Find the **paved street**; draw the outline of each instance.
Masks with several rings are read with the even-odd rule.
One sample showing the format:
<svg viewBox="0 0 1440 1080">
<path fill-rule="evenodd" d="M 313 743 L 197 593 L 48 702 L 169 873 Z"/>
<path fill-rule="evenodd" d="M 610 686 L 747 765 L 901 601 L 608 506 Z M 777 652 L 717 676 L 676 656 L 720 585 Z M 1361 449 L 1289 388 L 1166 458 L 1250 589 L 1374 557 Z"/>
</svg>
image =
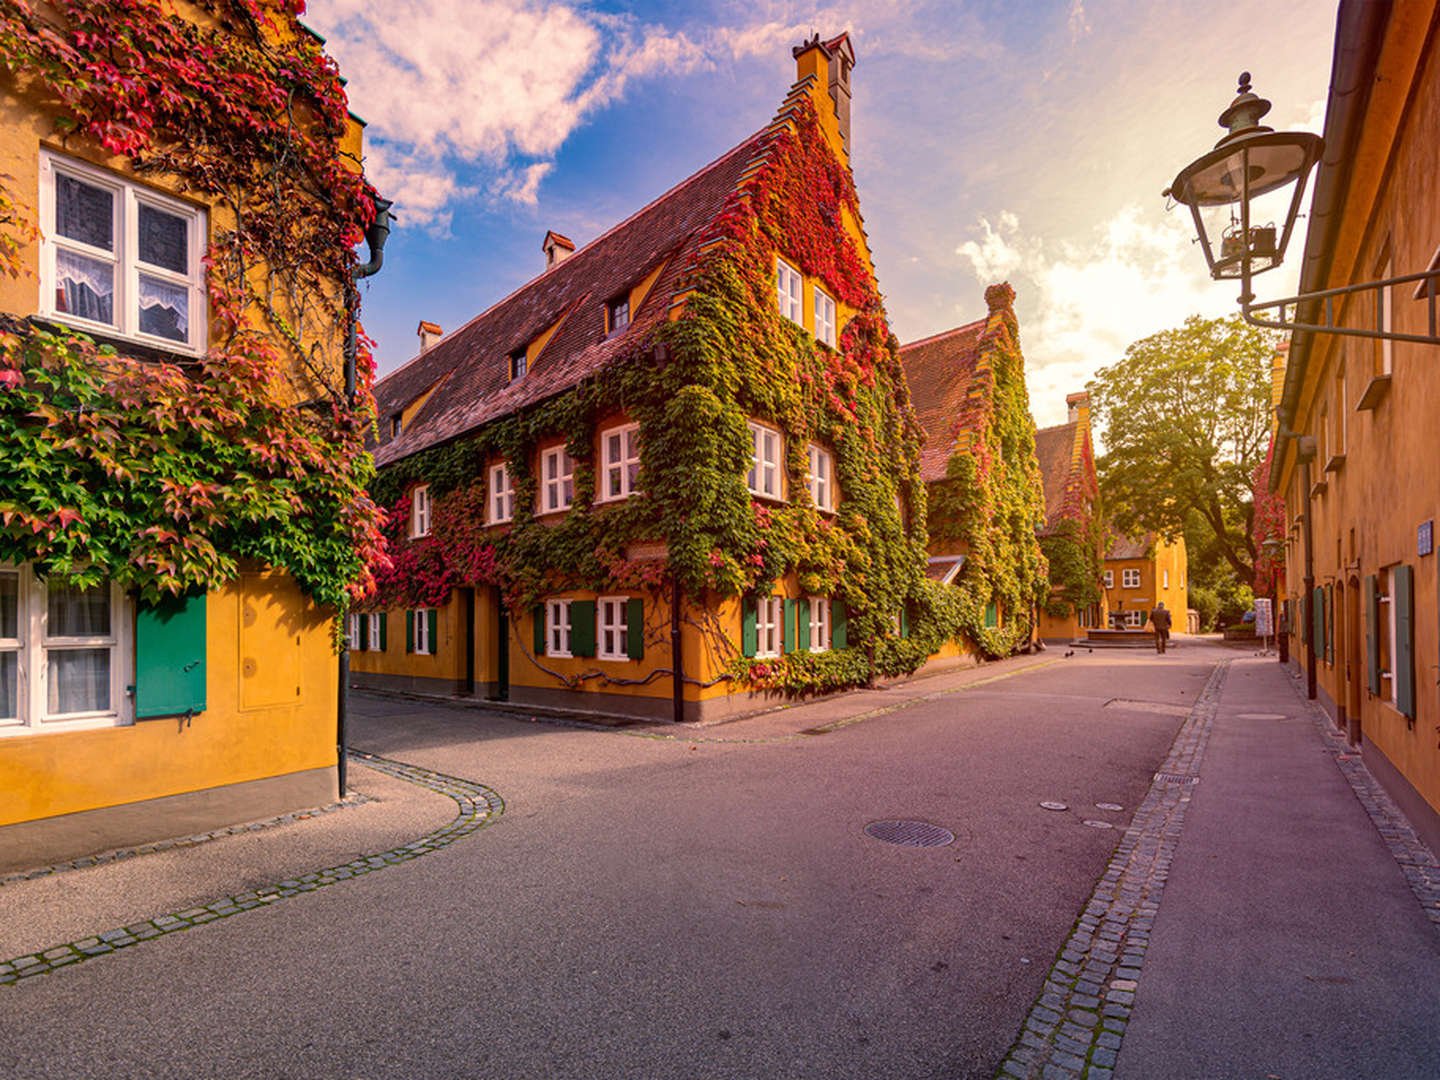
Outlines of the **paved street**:
<svg viewBox="0 0 1440 1080">
<path fill-rule="evenodd" d="M 354 745 L 385 760 L 352 768 L 352 784 L 371 799 L 310 819 L 0 887 L 0 957 L 39 956 L 59 945 L 174 911 L 202 923 L 205 903 L 227 897 L 212 922 L 136 943 L 0 989 L 0 1076 L 583 1077 L 981 1077 L 1065 1069 L 1064 1018 L 1046 1026 L 1044 996 L 1061 992 L 1083 1021 L 1087 980 L 1108 963 L 1090 1027 L 1090 1076 L 1106 1076 L 1120 1045 L 1118 1076 L 1418 1076 L 1440 1053 L 1432 1019 L 1440 1005 L 1440 938 L 1276 664 L 1193 642 L 1169 654 L 1100 653 L 1017 661 L 675 735 L 668 727 L 602 730 L 441 705 L 357 696 Z M 1302 762 L 1309 803 L 1245 802 L 1250 835 L 1237 838 L 1224 810 L 1257 782 L 1283 788 L 1290 758 Z M 955 832 L 949 846 L 911 849 L 867 838 L 865 825 L 883 819 L 921 819 Z M 1365 857 L 1349 876 L 1327 877 L 1302 819 L 1314 817 Z M 1276 886 L 1265 873 L 1289 859 L 1309 862 L 1314 880 Z M 1137 811 L 1160 831 L 1158 845 L 1121 838 Z M 1151 785 L 1160 768 L 1198 773 L 1195 785 Z M 1392 1046 L 1381 1072 L 1356 1068 L 1370 1045 Z M 1363 1022 L 1327 1024 L 1353 1010 L 1370 993 Z M 1278 935 L 1275 945 L 1246 941 L 1249 929 Z M 1273 1061 L 1254 1060 L 1255 1043 L 1274 1043 Z M 1304 1033 L 1283 1025 L 1303 1005 Z"/>
</svg>

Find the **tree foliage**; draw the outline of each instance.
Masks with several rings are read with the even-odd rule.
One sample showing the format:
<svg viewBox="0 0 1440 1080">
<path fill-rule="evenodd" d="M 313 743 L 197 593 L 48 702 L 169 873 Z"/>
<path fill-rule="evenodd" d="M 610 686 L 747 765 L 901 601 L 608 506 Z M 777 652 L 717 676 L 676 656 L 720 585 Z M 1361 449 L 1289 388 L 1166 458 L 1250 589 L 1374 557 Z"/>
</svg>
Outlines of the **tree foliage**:
<svg viewBox="0 0 1440 1080">
<path fill-rule="evenodd" d="M 1102 429 L 1106 452 L 1097 465 L 1115 528 L 1132 536 L 1149 530 L 1171 539 L 1183 533 L 1187 514 L 1199 515 L 1225 562 L 1244 583 L 1251 581 L 1256 554 L 1251 533 L 1253 474 L 1266 456 L 1269 435 L 1270 363 L 1276 339 L 1236 317 L 1206 320 L 1192 315 L 1182 327 L 1155 334 L 1131 345 L 1122 361 L 1100 370 L 1089 388 L 1092 407 Z"/>
</svg>

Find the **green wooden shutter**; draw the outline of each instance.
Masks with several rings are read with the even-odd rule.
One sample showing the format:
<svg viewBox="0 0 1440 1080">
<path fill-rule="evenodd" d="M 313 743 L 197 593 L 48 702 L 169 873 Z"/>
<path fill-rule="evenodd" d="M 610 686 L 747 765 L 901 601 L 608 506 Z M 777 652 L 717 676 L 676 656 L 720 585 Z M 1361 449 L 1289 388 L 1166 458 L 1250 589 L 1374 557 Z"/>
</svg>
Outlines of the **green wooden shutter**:
<svg viewBox="0 0 1440 1080">
<path fill-rule="evenodd" d="M 831 647 L 836 650 L 848 648 L 847 627 L 847 613 L 845 601 L 835 600 L 831 604 Z"/>
<path fill-rule="evenodd" d="M 792 598 L 785 597 L 782 603 L 782 653 L 791 653 L 795 651 L 796 640 L 795 635 L 795 618 L 794 614 L 795 602 Z"/>
<path fill-rule="evenodd" d="M 796 645 L 799 651 L 807 651 L 810 646 L 810 603 L 808 599 L 803 598 L 796 603 Z"/>
<path fill-rule="evenodd" d="M 1399 711 L 1411 720 L 1416 718 L 1415 696 L 1413 567 L 1397 565 L 1392 572 L 1392 591 L 1391 602 L 1394 606 L 1396 639 L 1394 643 L 1393 672 L 1396 706 Z"/>
<path fill-rule="evenodd" d="M 534 605 L 532 610 L 533 628 L 533 645 L 534 653 L 537 657 L 546 655 L 547 640 L 546 629 L 546 607 L 544 603 Z"/>
<path fill-rule="evenodd" d="M 1325 654 L 1325 629 L 1324 592 L 1322 587 L 1314 587 L 1312 601 L 1312 638 L 1316 655 L 1323 659 Z"/>
<path fill-rule="evenodd" d="M 596 604 L 593 600 L 576 600 L 571 603 L 571 626 L 570 639 L 572 655 L 578 657 L 591 657 L 595 656 Z"/>
<path fill-rule="evenodd" d="M 362 613 L 358 617 L 358 647 L 359 651 L 368 651 L 370 648 L 369 633 L 369 620 L 367 615 Z"/>
<path fill-rule="evenodd" d="M 900 637 L 904 639 L 908 638 L 909 625 L 908 622 L 908 612 L 907 607 L 902 605 L 900 612 Z"/>
<path fill-rule="evenodd" d="M 1365 604 L 1368 683 L 1370 693 L 1376 695 L 1380 693 L 1379 635 L 1377 581 L 1376 575 L 1371 574 L 1365 577 Z"/>
<path fill-rule="evenodd" d="M 137 719 L 205 711 L 206 705 L 206 595 L 202 593 L 194 596 L 168 599 L 157 606 L 138 608 L 136 615 L 136 669 L 135 702 Z"/>
<path fill-rule="evenodd" d="M 387 649 L 387 644 L 388 610 L 380 613 L 379 628 L 379 650 L 383 652 Z"/>
<path fill-rule="evenodd" d="M 437 609 L 431 607 L 427 612 L 427 648 L 429 656 L 437 654 L 437 613 Z"/>
<path fill-rule="evenodd" d="M 992 628 L 998 626 L 998 614 L 995 601 L 991 600 L 986 606 L 984 616 L 984 625 L 988 628 Z"/>
<path fill-rule="evenodd" d="M 758 649 L 757 608 L 757 601 L 742 599 L 741 604 L 741 623 L 742 654 L 747 657 L 754 657 Z"/>
<path fill-rule="evenodd" d="M 415 648 L 414 637 L 414 609 L 406 609 L 405 614 L 406 642 L 405 650 L 407 654 L 413 653 Z"/>
<path fill-rule="evenodd" d="M 644 656 L 644 625 L 643 598 L 628 598 L 626 623 L 627 631 L 627 656 L 633 660 L 642 660 Z"/>
</svg>

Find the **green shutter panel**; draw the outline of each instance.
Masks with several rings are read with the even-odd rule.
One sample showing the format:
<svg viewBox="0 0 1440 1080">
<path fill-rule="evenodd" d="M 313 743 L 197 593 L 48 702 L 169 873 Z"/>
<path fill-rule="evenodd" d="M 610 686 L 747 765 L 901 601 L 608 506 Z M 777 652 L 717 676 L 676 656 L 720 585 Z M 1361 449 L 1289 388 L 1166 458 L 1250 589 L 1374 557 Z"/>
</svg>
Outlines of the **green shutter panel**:
<svg viewBox="0 0 1440 1080">
<path fill-rule="evenodd" d="M 1365 605 L 1368 684 L 1370 693 L 1376 695 L 1380 693 L 1379 639 L 1378 614 L 1377 580 L 1375 575 L 1368 575 L 1365 579 Z"/>
<path fill-rule="evenodd" d="M 782 652 L 788 654 L 794 652 L 796 643 L 795 632 L 795 618 L 794 614 L 795 602 L 792 598 L 785 597 L 782 603 Z"/>
<path fill-rule="evenodd" d="M 141 607 L 136 614 L 136 667 L 135 706 L 137 719 L 205 711 L 206 705 L 206 594 L 169 599 L 154 607 Z"/>
<path fill-rule="evenodd" d="M 644 656 L 644 627 L 643 598 L 630 598 L 627 602 L 627 656 L 633 660 L 642 660 Z"/>
<path fill-rule="evenodd" d="M 431 607 L 427 612 L 427 638 L 428 654 L 434 656 L 437 652 L 437 613 L 437 609 Z"/>
<path fill-rule="evenodd" d="M 757 608 L 755 601 L 742 599 L 741 604 L 741 613 L 742 625 L 741 629 L 742 647 L 742 654 L 747 657 L 754 657 L 758 649 Z"/>
<path fill-rule="evenodd" d="M 796 603 L 796 644 L 798 649 L 802 651 L 808 650 L 810 645 L 810 602 L 803 598 Z"/>
<path fill-rule="evenodd" d="M 533 629 L 533 647 L 534 653 L 537 657 L 546 655 L 547 638 L 546 631 L 546 606 L 542 604 L 535 604 L 532 609 Z"/>
<path fill-rule="evenodd" d="M 406 609 L 405 614 L 406 642 L 405 650 L 407 654 L 414 653 L 414 609 Z"/>
<path fill-rule="evenodd" d="M 1393 661 L 1394 669 L 1393 675 L 1396 704 L 1399 711 L 1413 721 L 1416 717 L 1415 696 L 1413 567 L 1401 565 L 1392 570 L 1393 592 L 1391 601 L 1394 606 L 1396 636 Z"/>
<path fill-rule="evenodd" d="M 908 619 L 908 611 L 906 606 L 902 606 L 900 613 L 900 637 L 904 639 L 908 638 L 908 632 L 909 628 Z"/>
<path fill-rule="evenodd" d="M 358 643 L 359 651 L 368 651 L 370 648 L 369 633 L 369 621 L 368 616 L 362 613 L 358 617 L 359 640 Z"/>
<path fill-rule="evenodd" d="M 995 601 L 992 600 L 986 604 L 984 619 L 984 625 L 988 628 L 992 628 L 998 626 L 998 614 Z"/>
<path fill-rule="evenodd" d="M 595 653 L 596 603 L 589 600 L 578 600 L 571 603 L 571 631 L 570 638 L 572 655 L 579 657 L 593 657 Z"/>
<path fill-rule="evenodd" d="M 1323 659 L 1325 652 L 1324 592 L 1322 587 L 1317 587 L 1313 590 L 1312 603 L 1312 636 L 1315 654 Z"/>
<path fill-rule="evenodd" d="M 379 621 L 379 651 L 384 652 L 387 647 L 388 610 L 380 613 L 381 617 Z"/>
<path fill-rule="evenodd" d="M 831 631 L 832 635 L 831 646 L 835 650 L 848 648 L 847 627 L 847 613 L 845 601 L 834 600 L 831 605 Z"/>
</svg>

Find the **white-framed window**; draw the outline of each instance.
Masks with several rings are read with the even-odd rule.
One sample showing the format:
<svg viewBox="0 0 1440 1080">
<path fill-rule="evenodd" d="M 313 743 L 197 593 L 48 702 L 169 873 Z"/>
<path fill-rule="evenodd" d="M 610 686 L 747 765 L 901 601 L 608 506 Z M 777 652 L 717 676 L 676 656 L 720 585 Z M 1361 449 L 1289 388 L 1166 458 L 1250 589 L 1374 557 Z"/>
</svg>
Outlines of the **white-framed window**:
<svg viewBox="0 0 1440 1080">
<path fill-rule="evenodd" d="M 1139 588 L 1141 584 L 1141 576 L 1139 568 L 1125 568 L 1122 572 L 1122 583 L 1124 588 Z"/>
<path fill-rule="evenodd" d="M 1113 570 L 1105 570 L 1103 573 L 1103 581 L 1105 589 L 1110 589 L 1114 587 L 1114 574 Z"/>
<path fill-rule="evenodd" d="M 373 651 L 380 651 L 382 647 L 382 628 L 385 616 L 382 611 L 368 614 L 368 648 Z"/>
<path fill-rule="evenodd" d="M 759 599 L 756 603 L 757 610 L 756 627 L 757 635 L 755 657 L 775 657 L 781 655 L 783 639 L 783 598 L 773 596 Z"/>
<path fill-rule="evenodd" d="M 568 657 L 572 656 L 570 639 L 571 631 L 571 601 L 567 599 L 552 599 L 546 601 L 545 608 L 547 654 L 551 656 Z"/>
<path fill-rule="evenodd" d="M 752 464 L 747 475 L 747 487 L 752 493 L 769 498 L 781 499 L 780 465 L 782 440 L 779 432 L 751 421 L 749 427 L 752 437 Z"/>
<path fill-rule="evenodd" d="M 83 589 L 36 577 L 27 566 L 0 567 L 0 736 L 32 734 L 38 731 L 110 726 L 127 722 L 133 714 L 124 692 L 125 677 L 132 667 L 129 602 L 119 587 L 109 583 Z"/>
<path fill-rule="evenodd" d="M 630 323 L 630 311 L 629 294 L 625 293 L 613 299 L 607 303 L 607 315 L 608 333 L 612 334 L 624 329 Z"/>
<path fill-rule="evenodd" d="M 574 490 L 574 462 L 564 446 L 546 450 L 542 456 L 542 512 L 555 512 L 569 508 L 573 504 Z"/>
<path fill-rule="evenodd" d="M 808 647 L 810 652 L 821 652 L 828 651 L 830 644 L 830 606 L 828 598 L 809 598 L 809 638 Z"/>
<path fill-rule="evenodd" d="M 489 492 L 487 504 L 489 509 L 489 523 L 496 524 L 511 521 L 513 517 L 514 503 L 514 493 L 506 462 L 489 468 Z"/>
<path fill-rule="evenodd" d="M 1393 331 L 1393 287 L 1379 289 L 1380 295 L 1380 328 L 1386 331 Z M 1394 342 L 1389 339 L 1383 339 L 1380 344 L 1380 374 L 1388 376 L 1393 373 Z M 1381 281 L 1389 278 L 1394 274 L 1393 259 L 1387 256 L 1378 276 Z"/>
<path fill-rule="evenodd" d="M 521 349 L 508 357 L 509 381 L 513 382 L 523 378 L 527 371 L 527 350 Z"/>
<path fill-rule="evenodd" d="M 1168 589 L 1170 584 L 1170 575 L 1168 569 L 1162 569 L 1162 587 Z"/>
<path fill-rule="evenodd" d="M 833 464 L 832 454 L 815 444 L 809 444 L 807 448 L 808 464 L 807 483 L 812 500 L 817 508 L 828 511 L 834 509 Z"/>
<path fill-rule="evenodd" d="M 412 490 L 412 505 L 411 510 L 410 533 L 411 538 L 421 538 L 429 535 L 432 515 L 432 503 L 428 485 L 422 485 Z"/>
<path fill-rule="evenodd" d="M 629 497 L 635 491 L 640 465 L 638 424 L 627 424 L 604 431 L 601 436 L 603 468 L 601 480 L 601 500 L 611 500 Z"/>
<path fill-rule="evenodd" d="M 207 329 L 203 259 L 207 240 L 205 211 L 80 162 L 41 150 L 39 186 L 42 241 L 40 313 L 82 328 L 195 355 L 206 350 Z"/>
<path fill-rule="evenodd" d="M 836 306 L 834 300 L 817 287 L 814 291 L 814 316 L 815 338 L 832 347 L 836 346 Z"/>
<path fill-rule="evenodd" d="M 1131 609 L 1124 612 L 1125 627 L 1142 628 L 1144 625 L 1147 617 L 1145 611 L 1138 609 Z"/>
<path fill-rule="evenodd" d="M 1398 689 L 1394 675 L 1397 636 L 1396 629 L 1396 606 L 1392 599 L 1395 594 L 1394 567 L 1382 567 L 1376 575 L 1377 586 L 1378 660 L 1380 671 L 1380 699 L 1395 705 Z M 1316 651 L 1318 655 L 1321 650 L 1317 642 Z"/>
<path fill-rule="evenodd" d="M 413 650 L 415 654 L 433 655 L 435 650 L 435 643 L 431 638 L 429 631 L 431 609 L 425 608 L 419 608 L 411 611 L 411 627 Z"/>
<path fill-rule="evenodd" d="M 358 651 L 360 647 L 360 614 L 352 613 L 347 616 L 347 648 L 351 651 Z"/>
<path fill-rule="evenodd" d="M 604 660 L 628 660 L 628 597 L 603 597 L 598 600 L 598 622 L 599 634 L 597 658 Z"/>
<path fill-rule="evenodd" d="M 778 308 L 781 314 L 795 323 L 803 326 L 802 304 L 803 280 L 798 271 L 783 260 L 777 258 L 777 296 Z"/>
</svg>

